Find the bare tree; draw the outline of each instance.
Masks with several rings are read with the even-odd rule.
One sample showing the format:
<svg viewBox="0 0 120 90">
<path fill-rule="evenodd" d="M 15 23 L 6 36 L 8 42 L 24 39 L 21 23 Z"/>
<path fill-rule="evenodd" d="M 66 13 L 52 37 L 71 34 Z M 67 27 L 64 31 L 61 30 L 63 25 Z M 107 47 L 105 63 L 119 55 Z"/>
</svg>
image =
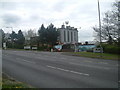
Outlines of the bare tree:
<svg viewBox="0 0 120 90">
<path fill-rule="evenodd" d="M 35 37 L 36 35 L 36 34 L 35 30 L 29 29 L 31 30 L 29 30 L 25 32 L 24 31 L 25 41 L 25 45 L 30 45 L 31 44 L 30 39 L 31 37 Z"/>
<path fill-rule="evenodd" d="M 101 36 L 102 40 L 106 40 L 109 42 L 107 43 L 111 43 L 110 44 L 114 42 L 118 42 L 119 44 L 120 40 L 120 29 L 119 28 L 120 24 L 120 20 L 118 20 L 119 18 L 118 17 L 120 16 L 120 12 L 119 8 L 120 4 L 120 1 L 115 1 L 117 2 L 113 3 L 113 9 L 111 11 L 107 11 L 104 15 L 105 15 L 102 21 L 101 34 Z M 97 26 L 93 27 L 93 28 L 96 33 L 96 36 L 94 37 L 98 38 L 100 35 L 99 28 Z"/>
<path fill-rule="evenodd" d="M 35 30 L 30 29 L 30 31 L 29 29 L 26 33 L 25 31 L 24 34 L 26 40 L 30 40 L 30 38 L 36 36 L 36 34 Z"/>
</svg>

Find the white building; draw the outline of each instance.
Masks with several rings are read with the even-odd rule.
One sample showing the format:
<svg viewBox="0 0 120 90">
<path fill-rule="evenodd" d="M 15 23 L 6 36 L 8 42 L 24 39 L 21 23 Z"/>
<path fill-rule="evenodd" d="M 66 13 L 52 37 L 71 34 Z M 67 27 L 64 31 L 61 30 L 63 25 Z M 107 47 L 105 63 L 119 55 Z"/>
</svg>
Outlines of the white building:
<svg viewBox="0 0 120 90">
<path fill-rule="evenodd" d="M 77 28 L 72 27 L 63 25 L 62 24 L 61 28 L 58 29 L 60 33 L 59 39 L 60 43 L 65 44 L 73 44 L 78 43 L 78 32 Z"/>
</svg>

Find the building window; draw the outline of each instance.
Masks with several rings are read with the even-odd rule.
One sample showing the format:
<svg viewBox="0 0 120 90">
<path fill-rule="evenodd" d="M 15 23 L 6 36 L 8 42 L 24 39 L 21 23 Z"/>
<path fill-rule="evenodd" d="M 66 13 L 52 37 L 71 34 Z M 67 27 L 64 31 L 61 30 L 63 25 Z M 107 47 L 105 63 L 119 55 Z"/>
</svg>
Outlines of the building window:
<svg viewBox="0 0 120 90">
<path fill-rule="evenodd" d="M 68 42 L 70 41 L 69 38 L 70 40 L 69 36 L 70 38 L 69 34 L 69 30 L 68 33 Z"/>
<path fill-rule="evenodd" d="M 66 42 L 66 31 L 64 31 L 64 42 Z"/>
<path fill-rule="evenodd" d="M 76 33 L 74 31 L 74 41 L 76 41 Z"/>
<path fill-rule="evenodd" d="M 71 41 L 73 41 L 73 33 L 71 31 Z"/>
<path fill-rule="evenodd" d="M 78 43 L 78 33 L 76 31 L 76 40 Z"/>
</svg>

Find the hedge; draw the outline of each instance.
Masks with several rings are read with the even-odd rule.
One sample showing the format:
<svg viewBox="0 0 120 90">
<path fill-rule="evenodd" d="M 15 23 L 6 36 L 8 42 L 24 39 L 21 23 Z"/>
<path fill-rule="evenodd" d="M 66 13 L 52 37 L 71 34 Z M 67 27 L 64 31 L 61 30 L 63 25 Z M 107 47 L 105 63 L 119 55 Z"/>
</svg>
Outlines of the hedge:
<svg viewBox="0 0 120 90">
<path fill-rule="evenodd" d="M 116 45 L 103 44 L 102 43 L 103 50 L 105 53 L 109 53 L 118 54 L 120 49 L 120 47 Z"/>
</svg>

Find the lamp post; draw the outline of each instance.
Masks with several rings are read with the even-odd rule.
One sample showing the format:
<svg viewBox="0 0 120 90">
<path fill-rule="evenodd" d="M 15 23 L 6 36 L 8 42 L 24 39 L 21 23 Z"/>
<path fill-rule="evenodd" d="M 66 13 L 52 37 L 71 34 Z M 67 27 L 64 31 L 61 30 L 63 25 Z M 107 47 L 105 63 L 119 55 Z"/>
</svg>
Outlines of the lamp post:
<svg viewBox="0 0 120 90">
<path fill-rule="evenodd" d="M 99 26 L 100 38 L 100 54 L 101 52 L 100 56 L 102 57 L 102 54 L 103 50 L 101 45 L 102 41 L 101 36 L 101 24 L 100 11 L 100 7 L 99 0 L 98 1 L 98 10 L 99 22 Z"/>
<path fill-rule="evenodd" d="M 11 28 L 13 32 L 13 27 L 5 27 L 7 28 Z"/>
<path fill-rule="evenodd" d="M 14 40 L 12 40 L 12 48 L 14 48 Z M 13 27 L 5 27 L 7 28 L 11 28 L 12 32 L 13 31 Z"/>
</svg>

